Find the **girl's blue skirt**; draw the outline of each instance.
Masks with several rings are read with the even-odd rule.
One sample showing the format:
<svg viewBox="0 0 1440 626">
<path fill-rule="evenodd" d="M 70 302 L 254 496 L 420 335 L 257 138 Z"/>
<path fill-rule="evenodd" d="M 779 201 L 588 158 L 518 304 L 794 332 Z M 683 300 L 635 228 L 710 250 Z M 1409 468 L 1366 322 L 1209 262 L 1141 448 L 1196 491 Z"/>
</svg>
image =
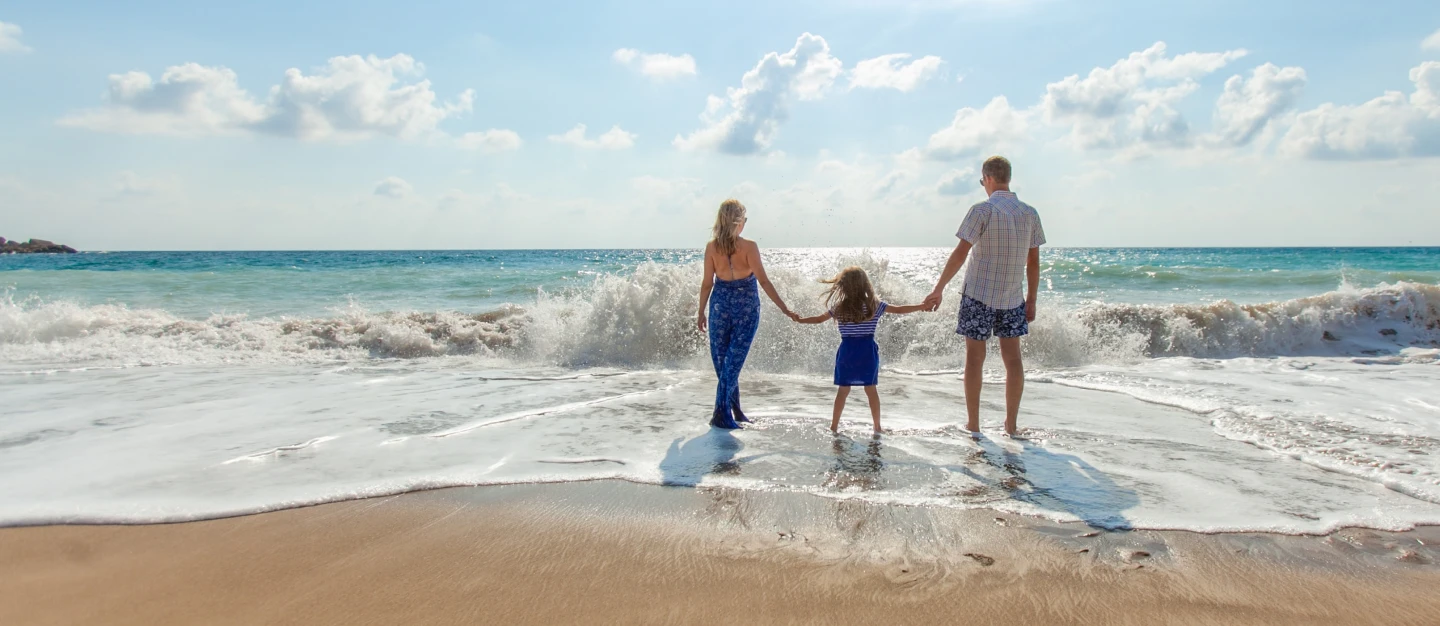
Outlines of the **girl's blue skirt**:
<svg viewBox="0 0 1440 626">
<path fill-rule="evenodd" d="M 860 337 L 843 337 L 836 355 L 834 374 L 834 384 L 838 386 L 872 386 L 877 384 L 880 366 L 879 349 L 873 335 Z"/>
</svg>

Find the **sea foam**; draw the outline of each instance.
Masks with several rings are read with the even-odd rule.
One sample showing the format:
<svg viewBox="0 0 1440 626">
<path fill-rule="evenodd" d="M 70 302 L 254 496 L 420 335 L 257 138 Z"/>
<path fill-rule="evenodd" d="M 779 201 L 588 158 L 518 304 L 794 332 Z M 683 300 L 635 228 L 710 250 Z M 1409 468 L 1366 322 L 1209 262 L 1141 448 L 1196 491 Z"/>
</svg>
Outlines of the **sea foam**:
<svg viewBox="0 0 1440 626">
<path fill-rule="evenodd" d="M 10 363 L 87 364 L 143 364 L 227 362 L 307 362 L 360 358 L 415 358 L 461 355 L 493 356 L 520 363 L 582 367 L 703 367 L 707 360 L 705 337 L 695 329 L 695 299 L 699 281 L 699 267 L 643 263 L 631 274 L 600 274 L 587 286 L 488 311 L 377 311 L 356 302 L 343 303 L 328 316 L 308 318 L 252 318 L 242 314 L 217 314 L 194 320 L 156 309 L 133 309 L 120 304 L 84 305 L 8 295 L 0 301 L 0 354 Z M 1174 356 L 1205 357 L 1328 355 L 1393 355 L 1408 347 L 1440 347 L 1440 286 L 1402 282 L 1363 289 L 1346 286 L 1316 296 L 1259 304 L 1214 303 L 1162 305 L 1101 303 L 1041 296 L 1038 318 L 1024 347 L 1029 362 L 1051 368 Z M 953 310 L 960 296 L 953 288 L 941 313 L 887 318 L 877 337 L 887 364 L 914 370 L 957 365 Z M 793 325 L 767 303 L 762 308 L 762 325 L 749 364 L 770 371 L 822 371 L 829 365 L 831 328 Z M 923 300 L 924 286 L 888 273 L 885 262 L 866 257 L 849 260 L 868 265 L 881 299 L 902 304 Z M 771 271 L 778 291 L 797 311 L 819 311 L 821 284 L 784 268 Z"/>
</svg>

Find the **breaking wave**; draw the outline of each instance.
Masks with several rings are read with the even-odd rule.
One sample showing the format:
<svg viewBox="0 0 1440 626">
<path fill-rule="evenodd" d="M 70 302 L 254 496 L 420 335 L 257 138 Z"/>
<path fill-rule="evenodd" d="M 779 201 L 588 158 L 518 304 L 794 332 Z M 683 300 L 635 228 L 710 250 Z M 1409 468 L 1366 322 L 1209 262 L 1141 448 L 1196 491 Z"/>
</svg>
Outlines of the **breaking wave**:
<svg viewBox="0 0 1440 626">
<path fill-rule="evenodd" d="M 381 358 L 406 359 L 456 355 L 500 358 L 526 363 L 578 367 L 598 366 L 707 368 L 706 338 L 695 329 L 695 302 L 700 266 L 644 263 L 632 273 L 599 275 L 587 286 L 562 293 L 542 293 L 531 302 L 480 313 L 449 311 L 377 312 L 355 301 L 315 318 L 258 318 L 229 314 L 191 320 L 159 309 L 132 309 L 120 304 L 84 305 L 66 301 L 0 298 L 0 357 L 11 363 L 96 363 L 135 365 L 204 362 L 297 362 Z M 1219 358 L 1247 356 L 1394 354 L 1409 346 L 1440 346 L 1440 286 L 1399 281 L 1370 288 L 1342 287 L 1320 295 L 1262 304 L 1142 305 L 1044 300 L 1025 346 L 1027 360 L 1047 368 L 1176 356 Z M 887 365 L 915 370 L 959 366 L 961 341 L 953 333 L 958 291 L 951 290 L 942 313 L 887 317 L 878 336 Z M 822 371 L 829 368 L 837 339 L 833 327 L 793 325 L 767 302 L 750 363 L 769 371 Z M 894 303 L 918 303 L 927 289 L 888 271 L 888 263 L 865 254 L 839 261 L 867 268 L 882 298 Z M 819 312 L 820 283 L 782 267 L 771 272 L 778 291 L 797 312 Z"/>
</svg>

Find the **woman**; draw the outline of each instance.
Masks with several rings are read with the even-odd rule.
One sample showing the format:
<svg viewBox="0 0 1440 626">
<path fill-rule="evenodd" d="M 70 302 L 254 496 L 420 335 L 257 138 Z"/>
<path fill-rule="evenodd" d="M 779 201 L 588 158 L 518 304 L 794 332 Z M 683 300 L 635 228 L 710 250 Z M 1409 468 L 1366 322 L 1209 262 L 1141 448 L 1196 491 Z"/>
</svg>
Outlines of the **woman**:
<svg viewBox="0 0 1440 626">
<path fill-rule="evenodd" d="M 707 329 L 706 306 L 708 300 L 710 313 L 709 334 L 711 356 L 719 379 L 714 411 L 710 425 L 726 429 L 740 428 L 738 422 L 748 422 L 740 407 L 738 379 L 752 341 L 758 328 L 760 303 L 757 286 L 763 290 L 785 315 L 794 318 L 774 288 L 764 270 L 758 246 L 755 242 L 740 237 L 747 220 L 745 207 L 738 200 L 728 199 L 720 206 L 712 233 L 712 239 L 706 247 L 696 326 L 702 331 Z"/>
</svg>

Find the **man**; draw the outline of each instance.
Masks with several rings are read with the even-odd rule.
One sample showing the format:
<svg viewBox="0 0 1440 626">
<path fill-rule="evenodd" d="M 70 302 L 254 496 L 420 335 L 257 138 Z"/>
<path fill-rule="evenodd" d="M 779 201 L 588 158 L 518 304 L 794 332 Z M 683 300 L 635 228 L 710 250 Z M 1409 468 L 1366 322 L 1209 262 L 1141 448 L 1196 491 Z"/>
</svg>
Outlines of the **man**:
<svg viewBox="0 0 1440 626">
<path fill-rule="evenodd" d="M 956 333 L 966 336 L 966 359 L 964 382 L 969 431 L 978 435 L 983 366 L 986 355 L 986 342 L 992 334 L 998 338 L 1006 371 L 1006 407 L 1005 432 L 1013 437 L 1016 433 L 1018 412 L 1024 384 L 1020 338 L 1028 333 L 1028 323 L 1035 319 L 1039 272 L 1039 246 L 1046 243 L 1041 222 L 1035 209 L 1023 203 L 1009 189 L 1012 165 L 1004 157 L 994 156 L 983 162 L 981 182 L 989 198 L 970 208 L 957 233 L 960 241 L 952 253 L 933 291 L 924 301 L 933 310 L 940 305 L 944 288 L 965 263 L 973 249 L 975 254 L 967 269 Z"/>
</svg>

